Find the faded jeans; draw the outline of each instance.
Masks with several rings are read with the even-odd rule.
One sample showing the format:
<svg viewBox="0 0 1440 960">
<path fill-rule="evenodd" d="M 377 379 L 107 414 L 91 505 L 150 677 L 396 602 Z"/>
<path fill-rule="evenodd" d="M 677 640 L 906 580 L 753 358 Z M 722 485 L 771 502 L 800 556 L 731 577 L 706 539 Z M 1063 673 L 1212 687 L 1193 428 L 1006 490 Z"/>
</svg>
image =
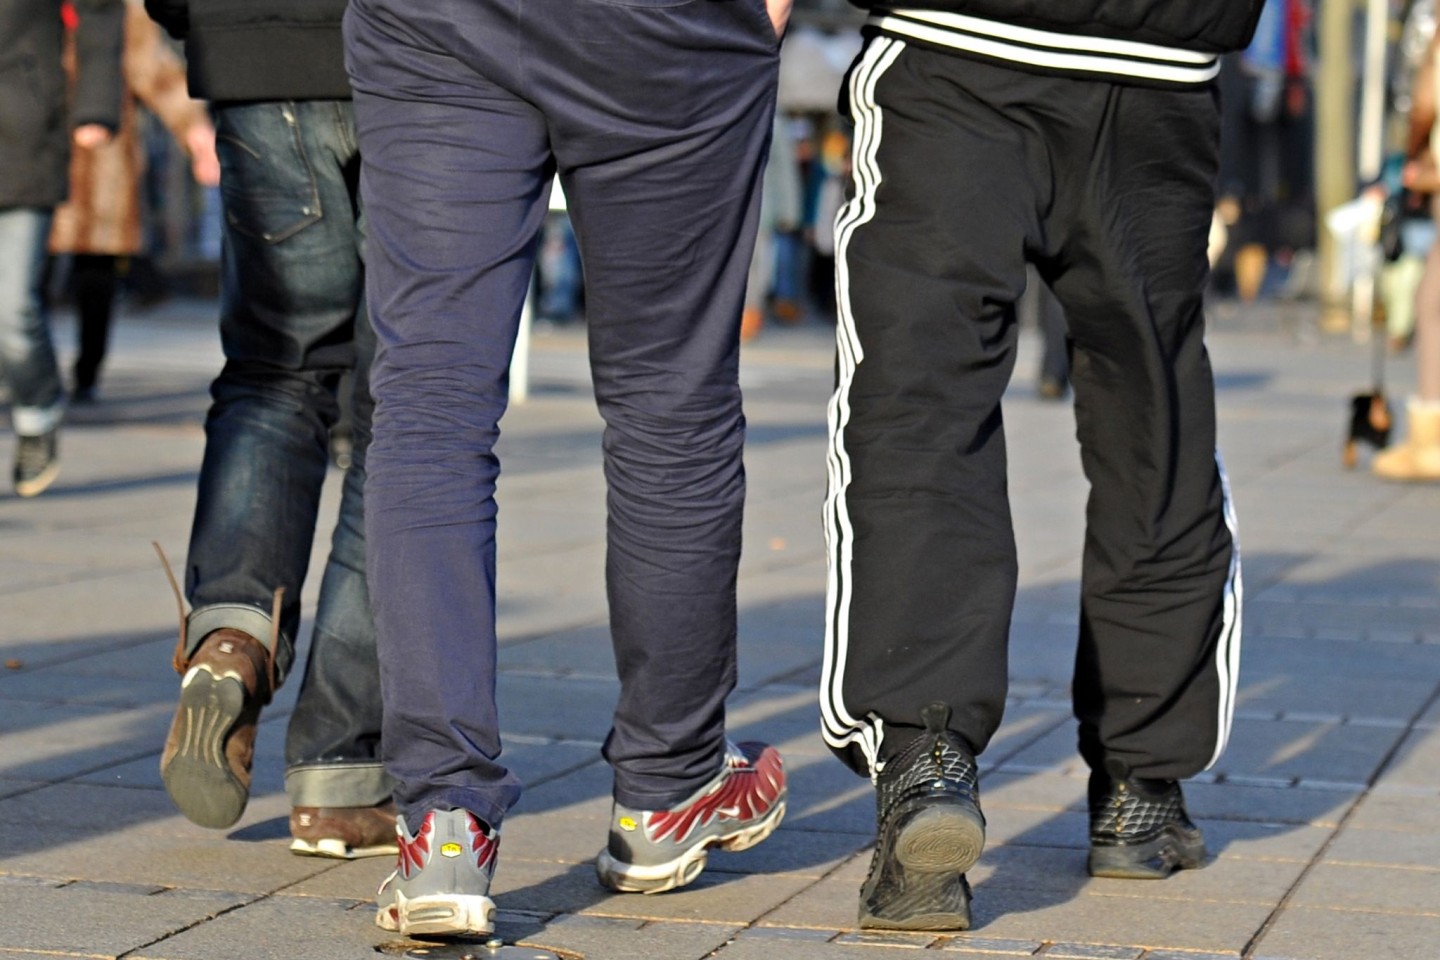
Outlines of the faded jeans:
<svg viewBox="0 0 1440 960">
<path fill-rule="evenodd" d="M 13 207 L 0 208 L 0 376 L 9 386 L 12 406 L 11 415 L 17 435 L 38 436 L 56 428 L 64 412 L 64 397 L 48 319 L 42 304 L 41 279 L 53 210 L 49 208 Z"/>
<path fill-rule="evenodd" d="M 373 627 L 366 581 L 362 494 L 372 406 L 367 379 L 375 341 L 363 303 L 363 227 L 358 196 L 358 153 L 349 101 L 309 101 L 221 105 L 215 110 L 224 213 L 220 329 L 226 364 L 214 383 L 186 574 L 186 593 L 194 605 L 187 631 L 192 651 L 210 631 L 224 627 L 241 629 L 270 646 L 274 633 L 277 681 L 290 672 L 321 493 L 329 464 L 328 433 L 340 414 L 337 393 L 344 372 L 355 369 L 353 462 L 345 475 L 339 513 L 319 595 L 308 664 L 286 738 L 287 791 L 294 806 L 367 806 L 385 800 L 393 789 L 379 758 L 381 704 Z M 275 591 L 283 588 L 278 631 L 270 620 Z"/>
</svg>

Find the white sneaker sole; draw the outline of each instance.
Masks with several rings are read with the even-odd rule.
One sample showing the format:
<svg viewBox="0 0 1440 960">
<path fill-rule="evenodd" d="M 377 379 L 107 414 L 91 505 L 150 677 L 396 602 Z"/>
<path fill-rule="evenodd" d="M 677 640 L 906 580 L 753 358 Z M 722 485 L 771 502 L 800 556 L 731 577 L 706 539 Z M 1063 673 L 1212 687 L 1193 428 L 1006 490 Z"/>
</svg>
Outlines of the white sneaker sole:
<svg viewBox="0 0 1440 960">
<path fill-rule="evenodd" d="M 488 897 L 479 895 L 443 894 L 426 895 L 410 899 L 396 891 L 394 904 L 381 906 L 377 911 L 376 924 L 383 929 L 405 935 L 423 934 L 438 935 L 488 935 L 494 932 L 495 903 Z"/>
<path fill-rule="evenodd" d="M 366 847 L 350 847 L 344 841 L 333 838 L 323 838 L 313 842 L 294 837 L 289 850 L 296 855 L 348 860 L 379 856 L 396 856 L 399 848 L 394 844 L 383 844 Z"/>
<path fill-rule="evenodd" d="M 601 883 L 617 892 L 655 894 L 685 886 L 695 880 L 705 867 L 710 846 L 737 853 L 750 848 L 768 838 L 780 824 L 787 808 L 783 798 L 763 819 L 733 832 L 712 837 L 687 850 L 674 860 L 651 866 L 624 863 L 612 856 L 607 848 L 602 850 L 596 860 L 597 875 Z"/>
</svg>

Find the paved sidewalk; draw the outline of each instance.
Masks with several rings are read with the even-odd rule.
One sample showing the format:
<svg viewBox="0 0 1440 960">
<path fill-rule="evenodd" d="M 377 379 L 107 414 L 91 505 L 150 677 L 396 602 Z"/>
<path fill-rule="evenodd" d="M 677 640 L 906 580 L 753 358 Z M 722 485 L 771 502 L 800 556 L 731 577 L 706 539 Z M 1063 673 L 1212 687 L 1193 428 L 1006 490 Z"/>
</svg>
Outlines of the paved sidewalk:
<svg viewBox="0 0 1440 960">
<path fill-rule="evenodd" d="M 1222 440 L 1239 513 L 1245 565 L 1245 651 L 1239 705 L 1230 752 L 1187 793 L 1213 849 L 1209 867 L 1155 883 L 1086 878 L 1084 786 L 1068 704 L 1084 495 L 1068 409 L 1032 397 L 1038 343 L 1027 334 L 1007 412 L 1021 572 L 1007 722 L 983 761 L 990 844 L 975 871 L 976 929 L 965 935 L 861 936 L 853 927 L 873 823 L 872 791 L 827 754 L 816 731 L 824 568 L 819 518 L 824 476 L 824 408 L 831 376 L 829 332 L 820 325 L 769 330 L 745 352 L 750 490 L 742 581 L 742 668 L 732 707 L 733 733 L 777 742 L 792 771 L 790 814 L 773 839 L 747 854 L 718 854 L 691 889 L 653 897 L 610 895 L 595 884 L 591 860 L 604 839 L 610 777 L 597 752 L 616 693 L 602 594 L 603 504 L 598 432 L 579 330 L 541 332 L 534 341 L 532 398 L 507 416 L 501 447 L 501 702 L 510 759 L 530 788 L 507 825 L 496 889 L 504 938 L 604 960 L 897 960 L 915 950 L 984 957 L 1347 960 L 1433 960 L 1440 945 L 1440 488 L 1391 486 L 1339 466 L 1347 396 L 1368 380 L 1368 348 L 1316 335 L 1306 311 L 1268 307 L 1217 315 L 1210 338 L 1220 389 Z M 290 856 L 282 781 L 283 733 L 296 682 L 267 711 L 260 731 L 255 795 L 237 827 L 216 833 L 190 825 L 167 802 L 156 767 L 177 686 L 169 665 L 178 615 L 149 541 L 179 562 L 185 551 L 208 380 L 219 364 L 212 305 L 202 301 L 120 319 L 102 404 L 74 411 L 62 440 L 63 472 L 55 489 L 31 502 L 0 493 L 0 846 L 0 960 L 67 957 L 187 960 L 334 960 L 403 951 L 372 923 L 371 896 L 391 865 Z M 1409 360 L 1392 364 L 1397 395 L 1414 377 Z"/>
</svg>

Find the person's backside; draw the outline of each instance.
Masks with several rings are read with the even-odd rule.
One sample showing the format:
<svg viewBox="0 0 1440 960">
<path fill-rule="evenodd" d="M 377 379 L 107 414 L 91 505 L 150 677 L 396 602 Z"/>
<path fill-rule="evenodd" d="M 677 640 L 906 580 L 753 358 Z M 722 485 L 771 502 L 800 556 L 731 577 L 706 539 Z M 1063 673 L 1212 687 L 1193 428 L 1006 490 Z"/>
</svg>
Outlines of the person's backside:
<svg viewBox="0 0 1440 960">
<path fill-rule="evenodd" d="M 354 446 L 314 620 L 312 645 L 286 742 L 286 789 L 291 801 L 292 850 L 299 854 L 344 857 L 395 853 L 391 784 L 379 759 L 381 702 L 365 571 L 362 495 L 371 404 L 367 383 L 374 338 L 363 305 L 362 234 L 358 196 L 359 159 L 340 31 L 345 0 L 266 0 L 242 4 L 211 0 L 147 0 L 147 9 L 172 35 L 185 40 L 191 94 L 213 102 L 224 216 L 220 326 L 225 365 L 212 385 L 205 448 L 185 570 L 185 593 L 194 607 L 183 620 L 174 666 L 182 676 L 179 704 L 160 763 L 166 790 L 185 816 L 200 825 L 222 829 L 239 819 L 248 801 L 257 718 L 291 669 L 322 484 L 329 464 L 328 431 L 338 418 L 341 376 L 354 369 Z"/>
<path fill-rule="evenodd" d="M 1007 690 L 1006 648 L 1017 579 L 1000 402 L 1015 361 L 1015 308 L 1031 263 L 1062 304 L 1074 352 L 1071 377 L 1083 467 L 1090 482 L 1074 692 L 1080 752 L 1090 768 L 1090 873 L 1100 877 L 1158 878 L 1204 863 L 1204 839 L 1186 816 L 1179 782 L 1217 760 L 1230 732 L 1239 651 L 1240 571 L 1229 501 L 1215 445 L 1214 388 L 1204 343 L 1202 303 L 1218 156 L 1217 56 L 1245 44 L 1260 10 L 1259 0 L 1199 4 L 1183 0 L 922 0 L 914 4 L 867 3 L 866 44 L 847 76 L 841 104 L 856 125 L 852 197 L 836 218 L 838 378 L 830 410 L 829 490 L 824 513 L 829 552 L 828 621 L 820 697 L 824 738 L 845 763 L 877 784 L 877 847 L 858 907 L 862 927 L 945 930 L 970 926 L 969 870 L 985 843 L 976 761 L 1000 723 Z"/>
</svg>

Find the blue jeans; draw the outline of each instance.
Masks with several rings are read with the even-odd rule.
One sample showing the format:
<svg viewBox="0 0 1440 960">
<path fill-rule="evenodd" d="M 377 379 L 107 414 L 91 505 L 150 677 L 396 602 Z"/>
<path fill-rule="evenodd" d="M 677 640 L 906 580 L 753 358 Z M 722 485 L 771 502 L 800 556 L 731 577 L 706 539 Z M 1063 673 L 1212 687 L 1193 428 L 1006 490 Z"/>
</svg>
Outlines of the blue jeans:
<svg viewBox="0 0 1440 960">
<path fill-rule="evenodd" d="M 42 307 L 41 278 L 53 210 L 47 208 L 15 207 L 0 209 L 0 376 L 9 384 L 12 401 L 12 418 L 17 434 L 34 437 L 48 432 L 59 424 L 64 408 L 64 397 L 47 315 Z"/>
<path fill-rule="evenodd" d="M 226 363 L 214 383 L 186 574 L 186 593 L 194 606 L 186 628 L 192 652 L 209 632 L 224 627 L 241 629 L 268 645 L 275 634 L 277 681 L 292 668 L 300 604 L 328 462 L 328 432 L 339 416 L 337 392 L 343 373 L 354 368 L 354 450 L 318 600 L 311 651 L 287 738 L 287 791 L 296 806 L 361 806 L 382 802 L 393 789 L 379 758 L 381 704 L 373 625 L 366 582 L 362 494 L 372 406 L 367 379 L 375 342 L 363 302 L 363 227 L 358 197 L 358 157 L 351 106 L 345 100 L 224 105 L 215 110 L 224 212 L 220 332 Z M 284 589 L 277 632 L 271 622 L 275 590 Z"/>
</svg>

